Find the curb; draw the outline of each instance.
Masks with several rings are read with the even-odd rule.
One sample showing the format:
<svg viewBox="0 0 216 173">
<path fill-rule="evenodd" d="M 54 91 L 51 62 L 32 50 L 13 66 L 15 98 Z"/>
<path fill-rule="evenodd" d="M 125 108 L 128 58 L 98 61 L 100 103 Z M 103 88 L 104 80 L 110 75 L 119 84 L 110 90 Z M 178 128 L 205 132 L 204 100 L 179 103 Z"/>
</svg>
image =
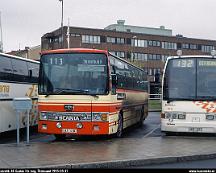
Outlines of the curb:
<svg viewBox="0 0 216 173">
<path fill-rule="evenodd" d="M 216 153 L 212 153 L 214 154 L 202 154 L 198 155 L 182 156 L 170 156 L 159 158 L 144 159 L 124 160 L 120 160 L 103 162 L 99 162 L 71 164 L 52 165 L 48 166 L 43 166 L 40 168 L 55 168 L 74 169 L 78 169 L 97 168 L 106 168 L 110 169 L 121 168 L 132 168 L 138 166 L 144 166 L 157 164 L 174 163 L 190 161 L 203 160 L 216 158 Z"/>
<path fill-rule="evenodd" d="M 149 109 L 148 112 L 161 112 L 161 109 Z"/>
</svg>

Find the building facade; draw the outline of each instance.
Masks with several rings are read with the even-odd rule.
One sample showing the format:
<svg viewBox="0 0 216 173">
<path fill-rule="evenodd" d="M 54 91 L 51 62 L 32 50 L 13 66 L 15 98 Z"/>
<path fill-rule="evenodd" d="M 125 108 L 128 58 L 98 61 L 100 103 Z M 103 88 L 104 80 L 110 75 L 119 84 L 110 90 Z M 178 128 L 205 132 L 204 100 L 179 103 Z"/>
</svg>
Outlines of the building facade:
<svg viewBox="0 0 216 173">
<path fill-rule="evenodd" d="M 63 34 L 61 28 L 54 31 L 46 34 L 42 36 L 41 41 L 41 50 L 47 50 L 63 48 L 80 48 L 78 47 L 88 48 L 105 49 L 116 55 L 125 59 L 144 69 L 148 75 L 148 80 L 154 83 L 156 74 L 162 74 L 164 64 L 168 56 L 175 55 L 177 50 L 181 49 L 184 55 L 209 55 L 212 49 L 215 49 L 216 45 L 216 40 L 209 40 L 192 38 L 188 38 L 181 35 L 172 36 L 172 30 L 165 29 L 165 27 L 155 28 L 151 28 L 141 27 L 126 25 L 124 25 L 124 21 L 120 20 L 117 24 L 110 25 L 104 29 L 83 28 L 77 27 L 63 27 Z"/>
<path fill-rule="evenodd" d="M 25 47 L 25 49 L 13 51 L 6 53 L 9 54 L 22 57 L 25 58 L 35 60 L 39 60 L 40 58 L 41 47 L 39 44 L 38 46 L 30 47 Z"/>
</svg>

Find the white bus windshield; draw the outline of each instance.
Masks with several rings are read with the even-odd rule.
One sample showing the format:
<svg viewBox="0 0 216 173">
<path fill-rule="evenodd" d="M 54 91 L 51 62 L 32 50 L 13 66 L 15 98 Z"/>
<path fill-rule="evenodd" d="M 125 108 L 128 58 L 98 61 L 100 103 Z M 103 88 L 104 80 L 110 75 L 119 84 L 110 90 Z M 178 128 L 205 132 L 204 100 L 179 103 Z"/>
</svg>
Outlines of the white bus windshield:
<svg viewBox="0 0 216 173">
<path fill-rule="evenodd" d="M 172 59 L 168 62 L 165 73 L 163 92 L 164 92 L 164 99 L 167 100 L 216 100 L 216 59 L 208 58 L 179 58 L 177 59 Z"/>
<path fill-rule="evenodd" d="M 56 95 L 61 94 L 59 95 L 66 94 L 77 94 L 94 95 L 98 94 L 99 95 L 108 93 L 108 75 L 107 58 L 105 54 L 80 53 L 65 53 L 63 54 L 49 54 L 41 56 L 41 62 L 39 78 L 39 94 L 44 94 L 48 95 L 52 94 Z"/>
</svg>

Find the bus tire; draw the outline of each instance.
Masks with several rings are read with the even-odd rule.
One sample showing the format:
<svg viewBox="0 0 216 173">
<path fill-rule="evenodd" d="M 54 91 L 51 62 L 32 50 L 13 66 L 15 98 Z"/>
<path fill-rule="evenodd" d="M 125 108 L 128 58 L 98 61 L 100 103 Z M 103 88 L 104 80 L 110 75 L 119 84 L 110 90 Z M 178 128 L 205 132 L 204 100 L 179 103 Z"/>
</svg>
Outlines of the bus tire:
<svg viewBox="0 0 216 173">
<path fill-rule="evenodd" d="M 140 120 L 139 120 L 138 124 L 140 127 L 143 126 L 143 121 L 145 120 L 144 117 L 144 107 L 142 107 L 141 112 Z"/>
<path fill-rule="evenodd" d="M 123 129 L 123 114 L 120 112 L 118 116 L 118 128 L 116 133 L 116 137 L 121 138 L 122 137 Z"/>
<path fill-rule="evenodd" d="M 54 135 L 56 139 L 56 141 L 61 141 L 65 140 L 66 136 L 65 134 L 56 134 Z"/>
<path fill-rule="evenodd" d="M 176 134 L 174 132 L 164 131 L 163 131 L 165 134 L 165 136 L 174 136 Z"/>
</svg>

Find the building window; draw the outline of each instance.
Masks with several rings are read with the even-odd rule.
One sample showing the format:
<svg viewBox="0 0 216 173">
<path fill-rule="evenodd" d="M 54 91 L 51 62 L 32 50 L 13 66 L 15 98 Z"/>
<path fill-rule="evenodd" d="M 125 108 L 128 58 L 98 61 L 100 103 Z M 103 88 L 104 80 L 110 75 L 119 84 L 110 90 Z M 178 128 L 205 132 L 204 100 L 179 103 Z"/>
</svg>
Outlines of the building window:
<svg viewBox="0 0 216 173">
<path fill-rule="evenodd" d="M 121 51 L 110 51 L 110 53 L 119 57 L 124 58 L 125 58 L 125 52 Z"/>
<path fill-rule="evenodd" d="M 148 75 L 152 75 L 152 69 L 150 67 L 148 70 Z"/>
<path fill-rule="evenodd" d="M 161 45 L 160 41 L 150 40 L 148 42 L 148 46 L 158 47 L 162 46 Z"/>
<path fill-rule="evenodd" d="M 168 57 L 168 55 L 161 55 L 161 59 L 163 62 L 167 62 L 166 61 Z"/>
<path fill-rule="evenodd" d="M 189 44 L 185 43 L 182 44 L 182 49 L 189 49 Z"/>
<path fill-rule="evenodd" d="M 107 43 L 120 44 L 125 44 L 125 39 L 124 38 L 116 37 L 117 38 L 113 37 L 107 37 Z"/>
<path fill-rule="evenodd" d="M 176 43 L 168 42 L 162 42 L 162 48 L 165 49 L 172 49 L 176 50 L 177 48 L 177 44 Z"/>
<path fill-rule="evenodd" d="M 87 43 L 96 44 L 100 44 L 100 36 L 86 35 L 82 35 L 82 43 Z"/>
<path fill-rule="evenodd" d="M 72 33 L 70 33 L 70 36 L 73 37 L 80 37 L 80 34 Z"/>
<path fill-rule="evenodd" d="M 123 38 L 116 38 L 116 43 L 119 44 L 125 44 L 125 39 Z"/>
<path fill-rule="evenodd" d="M 107 43 L 114 43 L 115 45 L 115 38 L 113 37 L 107 37 Z"/>
<path fill-rule="evenodd" d="M 147 61 L 148 57 L 147 59 L 148 55 L 147 54 L 139 53 L 134 52 L 133 54 L 132 52 L 132 56 L 134 57 L 131 57 L 135 60 L 143 61 Z"/>
<path fill-rule="evenodd" d="M 214 48 L 214 46 L 202 45 L 201 46 L 201 51 L 203 52 L 210 53 Z"/>
<path fill-rule="evenodd" d="M 148 60 L 161 60 L 161 55 L 157 54 L 148 54 Z"/>
<path fill-rule="evenodd" d="M 160 74 L 161 73 L 161 69 L 159 68 L 150 68 L 146 69 L 146 70 L 148 74 L 148 75 L 153 76 L 158 73 Z"/>
<path fill-rule="evenodd" d="M 190 49 L 196 50 L 197 48 L 198 50 L 198 45 L 194 44 L 190 44 Z"/>
<path fill-rule="evenodd" d="M 138 47 L 148 47 L 148 43 L 147 40 L 133 39 L 131 41 L 131 46 Z"/>
</svg>

